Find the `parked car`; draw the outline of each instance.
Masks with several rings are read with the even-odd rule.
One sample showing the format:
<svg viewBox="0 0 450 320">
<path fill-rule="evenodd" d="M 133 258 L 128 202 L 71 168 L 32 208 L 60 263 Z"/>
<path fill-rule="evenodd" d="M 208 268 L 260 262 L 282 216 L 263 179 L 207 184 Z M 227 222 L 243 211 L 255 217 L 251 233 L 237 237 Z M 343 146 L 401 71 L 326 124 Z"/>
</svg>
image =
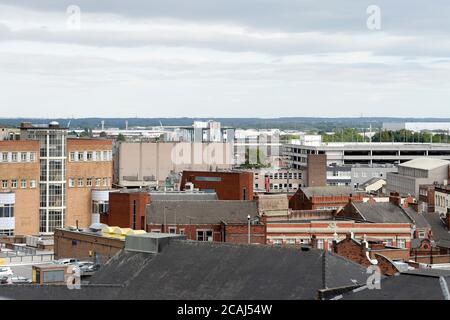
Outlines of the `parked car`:
<svg viewBox="0 0 450 320">
<path fill-rule="evenodd" d="M 9 267 L 0 267 L 0 278 L 7 276 L 5 277 L 12 276 L 14 274 L 11 268 Z"/>
<path fill-rule="evenodd" d="M 100 266 L 99 265 L 89 261 L 81 261 L 75 264 L 74 265 L 80 268 L 81 273 L 89 272 L 93 272 L 98 270 Z"/>
<path fill-rule="evenodd" d="M 0 277 L 0 284 L 28 284 L 33 282 L 29 279 L 25 277 L 19 276 L 2 276 L 4 277 Z"/>
<path fill-rule="evenodd" d="M 75 264 L 79 262 L 79 260 L 74 258 L 66 258 L 64 259 L 55 260 L 54 262 L 55 264 L 70 265 Z"/>
</svg>

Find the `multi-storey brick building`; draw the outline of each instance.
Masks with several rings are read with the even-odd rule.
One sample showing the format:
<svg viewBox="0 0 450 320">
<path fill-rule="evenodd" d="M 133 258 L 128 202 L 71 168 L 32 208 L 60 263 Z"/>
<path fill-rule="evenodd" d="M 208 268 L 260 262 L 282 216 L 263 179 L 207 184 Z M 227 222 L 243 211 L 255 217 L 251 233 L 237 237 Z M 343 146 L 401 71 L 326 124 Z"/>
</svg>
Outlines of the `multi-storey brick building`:
<svg viewBox="0 0 450 320">
<path fill-rule="evenodd" d="M 12 211 L 3 209 L 0 218 L 0 233 L 11 235 L 28 234 L 45 234 L 52 233 L 54 229 L 77 224 L 81 227 L 86 227 L 90 225 L 93 206 L 92 200 L 94 191 L 99 191 L 111 189 L 112 171 L 112 141 L 108 140 L 80 139 L 67 139 L 67 129 L 60 126 L 55 121 L 47 125 L 33 125 L 29 123 L 23 123 L 20 128 L 20 140 L 0 141 L 0 170 L 1 192 L 9 193 L 9 197 L 3 196 L 0 200 L 0 208 L 13 207 Z"/>
<path fill-rule="evenodd" d="M 363 201 L 363 194 L 355 191 L 350 187 L 342 187 L 326 186 L 324 187 L 307 187 L 298 189 L 296 193 L 292 197 L 289 202 L 289 207 L 294 210 L 315 210 L 319 209 L 330 210 L 336 210 L 346 205 L 350 197 L 355 201 Z"/>
<path fill-rule="evenodd" d="M 39 191 L 39 141 L 0 141 L 0 234 L 9 235 L 13 235 L 18 229 L 21 233 L 28 234 L 38 233 Z"/>
</svg>

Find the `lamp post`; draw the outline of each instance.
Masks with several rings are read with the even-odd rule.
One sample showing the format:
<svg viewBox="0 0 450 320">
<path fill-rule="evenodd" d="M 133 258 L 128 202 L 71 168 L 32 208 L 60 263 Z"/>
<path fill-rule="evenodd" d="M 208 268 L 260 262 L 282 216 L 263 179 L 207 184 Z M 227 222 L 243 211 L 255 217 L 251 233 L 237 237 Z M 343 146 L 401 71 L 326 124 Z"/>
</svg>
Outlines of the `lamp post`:
<svg viewBox="0 0 450 320">
<path fill-rule="evenodd" d="M 247 216 L 248 222 L 248 244 L 252 243 L 251 242 L 251 236 L 250 229 L 251 231 L 250 226 L 250 217 L 251 219 L 250 215 Z"/>
</svg>

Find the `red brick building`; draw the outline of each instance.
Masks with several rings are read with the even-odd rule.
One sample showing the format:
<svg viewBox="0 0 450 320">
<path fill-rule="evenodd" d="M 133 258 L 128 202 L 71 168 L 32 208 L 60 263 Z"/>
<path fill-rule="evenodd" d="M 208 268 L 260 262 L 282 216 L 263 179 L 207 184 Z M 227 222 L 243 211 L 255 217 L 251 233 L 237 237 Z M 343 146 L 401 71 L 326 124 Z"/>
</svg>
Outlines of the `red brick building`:
<svg viewBox="0 0 450 320">
<path fill-rule="evenodd" d="M 146 191 L 123 190 L 115 192 L 110 192 L 109 197 L 109 206 L 108 213 L 100 215 L 100 221 L 110 226 L 117 226 L 123 228 L 127 228 L 145 230 L 146 223 L 145 218 L 146 207 L 150 202 L 150 194 Z"/>
<path fill-rule="evenodd" d="M 156 201 L 151 203 L 147 208 L 147 231 L 152 232 L 173 233 L 186 235 L 187 239 L 199 241 L 210 241 L 240 243 L 248 243 L 248 236 L 250 230 L 250 243 L 266 244 L 265 226 L 259 218 L 256 203 L 252 201 L 188 200 L 170 200 L 168 201 Z M 250 215 L 250 226 L 248 217 Z"/>
<path fill-rule="evenodd" d="M 203 191 L 207 191 L 216 192 L 219 200 L 253 200 L 254 195 L 253 192 L 253 172 L 235 171 L 183 171 L 180 188 L 182 190 L 186 190 L 186 183 L 192 183 L 193 187 Z"/>
<path fill-rule="evenodd" d="M 325 187 L 309 187 L 299 188 L 289 201 L 289 208 L 295 210 L 336 210 L 346 205 L 350 198 L 357 202 L 359 201 L 363 201 L 363 194 L 354 192 L 351 187 L 323 186 Z"/>
</svg>

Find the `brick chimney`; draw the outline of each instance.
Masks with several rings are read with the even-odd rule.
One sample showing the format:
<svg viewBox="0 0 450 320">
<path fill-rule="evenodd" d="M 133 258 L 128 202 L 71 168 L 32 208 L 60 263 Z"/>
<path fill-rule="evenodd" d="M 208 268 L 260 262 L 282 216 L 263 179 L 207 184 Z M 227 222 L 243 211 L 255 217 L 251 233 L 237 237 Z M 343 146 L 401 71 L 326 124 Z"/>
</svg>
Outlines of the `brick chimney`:
<svg viewBox="0 0 450 320">
<path fill-rule="evenodd" d="M 391 192 L 389 198 L 389 202 L 397 206 L 401 206 L 401 198 L 398 192 Z"/>
<path fill-rule="evenodd" d="M 407 208 L 411 205 L 414 204 L 414 199 L 410 194 L 405 200 L 403 204 L 403 208 Z"/>
</svg>

